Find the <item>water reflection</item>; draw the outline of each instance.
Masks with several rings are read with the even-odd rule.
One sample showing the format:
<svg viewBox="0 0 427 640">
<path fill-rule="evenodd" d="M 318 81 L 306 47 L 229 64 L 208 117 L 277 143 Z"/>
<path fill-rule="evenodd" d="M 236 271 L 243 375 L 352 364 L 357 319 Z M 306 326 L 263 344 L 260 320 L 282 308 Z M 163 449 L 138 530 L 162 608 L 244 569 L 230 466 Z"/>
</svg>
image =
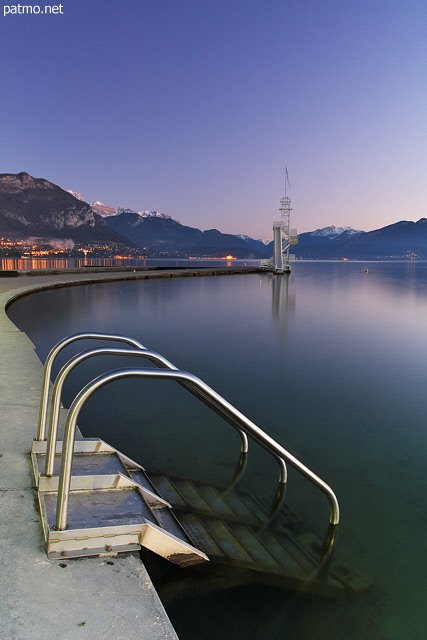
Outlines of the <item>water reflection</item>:
<svg viewBox="0 0 427 640">
<path fill-rule="evenodd" d="M 52 269 L 50 268 L 58 269 L 73 268 L 81 261 L 74 260 L 70 261 L 69 259 L 43 259 L 21 258 L 0 258 L 0 264 L 1 270 L 23 270 L 46 269 Z"/>
<path fill-rule="evenodd" d="M 51 269 L 68 269 L 98 267 L 151 267 L 155 266 L 174 267 L 195 267 L 199 266 L 208 267 L 228 267 L 250 265 L 254 265 L 259 263 L 259 261 L 249 260 L 245 262 L 241 260 L 220 258 L 216 259 L 171 259 L 114 258 L 36 258 L 29 256 L 23 256 L 19 258 L 0 258 L 0 270 L 28 270 Z"/>
<path fill-rule="evenodd" d="M 284 274 L 279 276 L 271 275 L 272 293 L 272 318 L 278 334 L 281 347 L 283 350 L 286 343 L 288 322 L 295 315 L 296 301 L 295 289 L 292 285 L 291 275 Z"/>
<path fill-rule="evenodd" d="M 290 279 L 255 275 L 95 285 L 29 296 L 10 307 L 10 316 L 30 335 L 41 357 L 64 335 L 89 329 L 129 335 L 164 355 L 181 368 L 195 373 L 333 486 L 343 513 L 335 551 L 336 559 L 344 558 L 362 574 L 371 575 L 375 586 L 353 602 L 316 600 L 303 592 L 287 596 L 269 587 L 248 587 L 211 597 L 193 593 L 190 601 L 172 604 L 171 616 L 181 638 L 251 638 L 259 640 L 282 640 L 284 634 L 297 639 L 364 638 L 375 640 L 418 640 L 426 635 L 423 611 L 425 544 L 426 367 L 427 263 L 406 263 L 295 263 Z M 220 426 L 172 390 L 160 395 L 157 411 L 148 407 L 156 392 L 154 388 L 110 391 L 86 417 L 89 435 L 100 435 L 132 456 L 156 465 L 227 483 L 232 477 L 239 451 L 239 437 Z M 291 475 L 287 497 L 319 536 L 324 535 L 325 499 Z M 277 468 L 251 447 L 242 483 L 271 500 L 277 481 Z M 70 387 L 70 396 L 86 381 L 99 373 L 88 369 Z M 126 419 L 113 403 L 128 398 Z"/>
</svg>

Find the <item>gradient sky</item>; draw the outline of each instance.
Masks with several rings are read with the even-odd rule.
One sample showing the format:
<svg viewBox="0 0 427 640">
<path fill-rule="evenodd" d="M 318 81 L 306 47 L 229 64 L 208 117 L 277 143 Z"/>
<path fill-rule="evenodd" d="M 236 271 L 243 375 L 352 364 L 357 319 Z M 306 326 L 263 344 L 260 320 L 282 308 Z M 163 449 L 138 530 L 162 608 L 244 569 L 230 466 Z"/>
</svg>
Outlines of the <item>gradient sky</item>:
<svg viewBox="0 0 427 640">
<path fill-rule="evenodd" d="M 420 0 L 63 0 L 63 15 L 6 15 L 0 14 L 0 173 L 26 172 L 82 193 L 88 202 L 99 200 L 110 205 L 165 212 L 187 225 L 262 238 L 272 237 L 272 228 L 284 190 L 284 167 L 288 166 L 293 213 L 291 223 L 300 233 L 333 224 L 369 230 L 402 220 L 416 220 L 426 216 L 426 5 Z"/>
</svg>

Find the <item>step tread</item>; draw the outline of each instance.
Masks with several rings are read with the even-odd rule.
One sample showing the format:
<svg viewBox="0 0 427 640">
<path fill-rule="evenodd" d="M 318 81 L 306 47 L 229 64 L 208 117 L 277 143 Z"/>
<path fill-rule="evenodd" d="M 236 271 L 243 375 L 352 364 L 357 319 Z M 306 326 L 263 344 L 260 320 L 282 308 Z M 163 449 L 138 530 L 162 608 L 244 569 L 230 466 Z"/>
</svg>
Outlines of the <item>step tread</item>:
<svg viewBox="0 0 427 640">
<path fill-rule="evenodd" d="M 238 497 L 243 501 L 245 505 L 251 513 L 257 517 L 260 522 L 265 522 L 268 516 L 268 512 L 250 493 L 246 492 L 239 492 Z"/>
<path fill-rule="evenodd" d="M 283 568 L 296 574 L 300 574 L 302 567 L 306 573 L 314 568 L 314 564 L 310 563 L 307 558 L 301 558 L 302 553 L 301 551 L 297 554 L 300 561 L 299 563 L 295 556 L 295 550 L 293 555 L 270 531 L 266 530 L 260 533 L 260 538 L 268 548 L 276 560 Z"/>
<path fill-rule="evenodd" d="M 221 494 L 214 486 L 206 484 L 197 484 L 196 486 L 199 491 L 202 495 L 204 499 L 209 505 L 214 512 L 219 514 L 219 515 L 231 518 L 236 517 L 236 515 L 230 507 L 224 500 Z"/>
<path fill-rule="evenodd" d="M 141 486 L 146 489 L 152 492 L 156 493 L 156 490 L 142 469 L 141 470 L 131 469 L 126 469 L 130 477 Z"/>
<path fill-rule="evenodd" d="M 282 573 L 282 567 L 276 560 L 266 547 L 249 527 L 243 524 L 233 523 L 229 525 L 232 531 L 244 548 L 250 553 L 261 569 L 278 573 Z"/>
<path fill-rule="evenodd" d="M 85 453 L 75 452 L 73 455 L 72 476 L 95 475 L 113 475 L 120 473 L 124 475 L 128 475 L 127 471 L 115 453 Z M 36 454 L 37 466 L 39 474 L 44 474 L 46 454 Z M 61 454 L 56 454 L 54 458 L 54 475 L 58 476 L 60 471 L 61 459 Z"/>
<path fill-rule="evenodd" d="M 158 524 L 151 510 L 142 498 L 137 488 L 116 490 L 91 490 L 70 492 L 69 496 L 68 509 L 67 527 L 71 529 L 83 529 L 104 527 L 127 524 L 143 524 L 146 520 L 153 523 Z M 44 492 L 44 498 L 46 509 L 46 515 L 49 525 L 53 526 L 56 512 L 57 492 Z"/>
<path fill-rule="evenodd" d="M 197 546 L 192 539 L 186 532 L 177 518 L 169 507 L 153 500 L 148 496 L 144 495 L 145 500 L 151 509 L 161 527 L 181 540 L 193 546 Z M 131 469 L 129 472 L 130 476 L 142 487 L 156 494 L 157 494 L 156 488 L 143 469 Z"/>
<path fill-rule="evenodd" d="M 174 506 L 187 507 L 209 514 L 219 514 L 225 517 L 241 519 L 254 524 L 258 524 L 266 519 L 268 512 L 262 505 L 247 492 L 237 492 L 232 490 L 223 495 L 220 486 L 200 481 L 177 476 L 158 473 L 146 472 L 149 478 L 158 490 L 160 495 Z"/>
<path fill-rule="evenodd" d="M 153 484 L 155 486 L 161 497 L 170 502 L 174 506 L 186 507 L 187 503 L 168 476 L 160 474 L 150 474 L 149 477 Z"/>
<path fill-rule="evenodd" d="M 213 560 L 253 569 L 267 573 L 302 579 L 315 575 L 317 567 L 317 552 L 313 556 L 314 537 L 310 539 L 310 545 L 306 548 L 304 536 L 298 536 L 301 520 L 296 513 L 285 505 L 272 528 L 259 528 L 260 524 L 268 519 L 268 511 L 263 504 L 248 492 L 232 490 L 222 495 L 219 485 L 156 472 L 147 474 L 161 496 L 171 502 L 178 520 L 195 546 L 202 550 Z"/>
<path fill-rule="evenodd" d="M 254 565 L 255 563 L 253 559 L 233 533 L 224 521 L 217 518 L 207 517 L 203 519 L 203 524 L 204 524 L 215 541 L 229 559 L 247 565 Z"/>
<path fill-rule="evenodd" d="M 226 493 L 222 496 L 224 501 L 230 506 L 236 515 L 240 518 L 244 519 L 245 522 L 249 522 L 255 524 L 259 524 L 260 520 L 253 511 L 251 511 L 242 498 L 235 491 L 231 491 Z"/>
<path fill-rule="evenodd" d="M 207 530 L 199 518 L 195 514 L 187 512 L 180 514 L 179 520 L 187 533 L 195 543 L 198 548 L 206 553 L 212 560 L 223 561 L 225 557 L 224 553 Z"/>
<path fill-rule="evenodd" d="M 187 535 L 185 531 L 180 524 L 173 515 L 168 507 L 162 508 L 156 508 L 152 510 L 161 527 L 181 540 L 193 546 L 197 546 L 191 538 Z"/>
<path fill-rule="evenodd" d="M 203 497 L 199 490 L 196 487 L 190 480 L 178 479 L 173 478 L 173 482 L 175 486 L 187 502 L 188 505 L 194 508 L 207 512 L 212 512 L 212 509 L 208 503 Z"/>
</svg>

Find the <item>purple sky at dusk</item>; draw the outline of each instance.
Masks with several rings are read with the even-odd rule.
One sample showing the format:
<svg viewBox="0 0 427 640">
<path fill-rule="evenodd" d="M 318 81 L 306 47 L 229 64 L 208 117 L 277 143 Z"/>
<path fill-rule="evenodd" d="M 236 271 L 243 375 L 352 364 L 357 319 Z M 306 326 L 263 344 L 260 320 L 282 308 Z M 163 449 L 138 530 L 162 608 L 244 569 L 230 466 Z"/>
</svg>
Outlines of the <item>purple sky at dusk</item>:
<svg viewBox="0 0 427 640">
<path fill-rule="evenodd" d="M 63 0 L 63 15 L 4 15 L 4 1 L 0 18 L 1 83 L 0 173 L 24 171 L 82 193 L 88 202 L 99 200 L 114 207 L 121 205 L 137 210 L 159 210 L 190 226 L 264 238 L 272 237 L 272 228 L 284 190 L 284 169 L 287 164 L 291 183 L 292 223 L 301 233 L 332 224 L 369 230 L 402 220 L 416 220 L 426 216 L 426 73 L 425 3 L 420 0 L 129 0 Z"/>
</svg>

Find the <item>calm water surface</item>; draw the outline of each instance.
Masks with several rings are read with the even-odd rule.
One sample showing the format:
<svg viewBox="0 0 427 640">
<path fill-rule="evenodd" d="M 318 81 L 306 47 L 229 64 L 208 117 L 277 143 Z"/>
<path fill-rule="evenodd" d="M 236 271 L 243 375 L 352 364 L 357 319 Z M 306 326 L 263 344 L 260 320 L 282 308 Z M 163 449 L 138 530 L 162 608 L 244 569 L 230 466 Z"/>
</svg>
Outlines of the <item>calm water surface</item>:
<svg viewBox="0 0 427 640">
<path fill-rule="evenodd" d="M 9 309 L 9 316 L 31 337 L 42 361 L 51 347 L 64 336 L 79 331 L 115 332 L 135 337 L 149 348 L 159 351 L 177 366 L 199 376 L 329 483 L 337 494 L 342 512 L 336 556 L 372 578 L 372 589 L 350 600 L 333 600 L 250 585 L 209 596 L 193 594 L 191 599 L 172 603 L 167 610 L 182 640 L 244 638 L 260 640 L 353 638 L 379 640 L 412 640 L 425 638 L 425 494 L 427 334 L 427 263 L 297 262 L 290 277 L 265 274 L 101 284 L 40 293 L 20 300 Z M 85 435 L 102 437 L 147 466 L 227 482 L 238 458 L 239 440 L 234 431 L 173 383 L 122 381 L 100 390 L 89 402 L 79 421 Z M 291 472 L 288 491 L 289 500 L 319 537 L 323 535 L 329 519 L 325 497 Z M 278 470 L 268 455 L 252 446 L 245 482 L 261 496 L 273 496 Z M 112 356 L 102 362 L 89 361 L 69 378 L 66 401 L 70 401 L 83 384 L 105 369 L 138 364 Z M 100 344 L 79 343 L 74 352 Z M 63 361 L 72 355 L 64 352 Z"/>
</svg>

